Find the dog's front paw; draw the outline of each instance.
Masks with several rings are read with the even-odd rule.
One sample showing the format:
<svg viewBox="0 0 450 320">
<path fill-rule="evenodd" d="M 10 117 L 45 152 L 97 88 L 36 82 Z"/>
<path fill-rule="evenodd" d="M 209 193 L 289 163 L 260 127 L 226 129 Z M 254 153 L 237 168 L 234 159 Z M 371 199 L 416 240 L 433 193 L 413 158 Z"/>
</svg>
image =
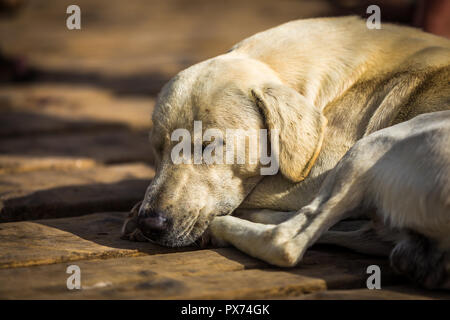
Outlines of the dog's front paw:
<svg viewBox="0 0 450 320">
<path fill-rule="evenodd" d="M 138 214 L 140 206 L 142 202 L 143 201 L 141 201 L 134 205 L 129 214 L 122 227 L 121 235 L 121 239 L 133 241 L 144 242 L 148 241 L 137 227 L 138 227 L 137 222 Z"/>
<path fill-rule="evenodd" d="M 226 247 L 230 245 L 223 239 L 219 236 L 217 227 L 215 223 L 213 221 L 217 219 L 213 219 L 208 228 L 198 240 L 197 241 L 197 245 L 198 243 L 201 248 L 211 247 L 209 246 L 216 247 Z"/>
</svg>

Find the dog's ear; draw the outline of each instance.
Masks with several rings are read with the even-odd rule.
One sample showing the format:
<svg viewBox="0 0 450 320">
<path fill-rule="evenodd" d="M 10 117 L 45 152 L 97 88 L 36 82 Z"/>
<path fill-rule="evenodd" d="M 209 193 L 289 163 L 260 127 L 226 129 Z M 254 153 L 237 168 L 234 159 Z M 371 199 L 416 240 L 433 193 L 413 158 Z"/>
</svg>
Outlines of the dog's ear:
<svg viewBox="0 0 450 320">
<path fill-rule="evenodd" d="M 291 181 L 298 182 L 304 179 L 309 173 L 320 151 L 321 147 L 327 120 L 318 109 L 306 100 L 306 98 L 288 86 L 277 84 L 270 84 L 263 87 L 251 89 L 251 93 L 257 105 L 261 111 L 262 116 L 269 133 L 274 129 L 278 130 L 279 134 L 279 160 L 280 170 L 283 175 Z"/>
</svg>

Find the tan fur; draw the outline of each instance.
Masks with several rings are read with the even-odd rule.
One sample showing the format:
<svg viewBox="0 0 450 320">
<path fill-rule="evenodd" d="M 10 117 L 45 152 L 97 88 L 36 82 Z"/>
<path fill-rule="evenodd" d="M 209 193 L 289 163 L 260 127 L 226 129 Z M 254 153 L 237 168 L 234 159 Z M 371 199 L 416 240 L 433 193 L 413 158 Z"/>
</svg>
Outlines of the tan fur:
<svg viewBox="0 0 450 320">
<path fill-rule="evenodd" d="M 252 94 L 255 99 L 257 105 L 261 108 L 265 124 L 269 130 L 277 129 L 280 133 L 280 150 L 279 154 L 280 162 L 280 170 L 285 177 L 294 182 L 299 182 L 305 179 L 312 167 L 320 151 L 323 140 L 326 122 L 326 118 L 312 105 L 293 89 L 283 85 L 270 85 L 272 86 L 252 90 Z M 298 152 L 298 146 L 302 146 L 302 152 Z"/>
</svg>

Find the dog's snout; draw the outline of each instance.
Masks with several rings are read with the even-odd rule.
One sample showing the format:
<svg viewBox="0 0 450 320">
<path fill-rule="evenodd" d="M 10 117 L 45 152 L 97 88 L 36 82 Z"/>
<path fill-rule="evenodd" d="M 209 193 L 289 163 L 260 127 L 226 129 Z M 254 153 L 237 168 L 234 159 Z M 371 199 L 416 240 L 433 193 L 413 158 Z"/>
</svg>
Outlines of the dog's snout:
<svg viewBox="0 0 450 320">
<path fill-rule="evenodd" d="M 140 209 L 138 217 L 138 226 L 144 234 L 154 240 L 166 230 L 167 230 L 169 224 L 169 220 L 162 212 L 153 210 L 146 210 Z"/>
</svg>

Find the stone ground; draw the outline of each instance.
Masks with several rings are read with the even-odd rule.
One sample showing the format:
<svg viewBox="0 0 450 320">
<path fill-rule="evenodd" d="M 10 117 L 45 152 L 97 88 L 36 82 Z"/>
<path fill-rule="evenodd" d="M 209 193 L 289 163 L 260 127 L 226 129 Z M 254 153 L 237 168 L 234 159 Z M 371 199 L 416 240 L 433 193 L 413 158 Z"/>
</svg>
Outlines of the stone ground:
<svg viewBox="0 0 450 320">
<path fill-rule="evenodd" d="M 151 124 L 150 117 L 156 94 L 163 83 L 182 68 L 225 51 L 236 42 L 254 33 L 292 19 L 335 14 L 336 8 L 326 1 L 181 1 L 127 1 L 126 7 L 115 1 L 76 1 L 82 11 L 82 31 L 68 31 L 65 26 L 65 9 L 72 1 L 29 1 L 17 17 L 0 20 L 0 48 L 5 53 L 22 59 L 31 69 L 31 82 L 3 83 L 0 87 L 0 299 L 72 299 L 76 298 L 111 299 L 225 299 L 248 298 L 313 299 L 430 299 L 449 298 L 448 293 L 424 291 L 407 284 L 405 280 L 394 275 L 385 260 L 361 255 L 330 247 L 314 248 L 309 251 L 300 265 L 292 269 L 275 268 L 230 248 L 200 250 L 196 248 L 169 249 L 146 243 L 134 243 L 119 239 L 121 224 L 129 209 L 141 198 L 154 173 L 147 137 Z M 380 265 L 382 272 L 382 290 L 366 290 L 366 267 L 373 264 Z M 78 265 L 82 272 L 82 290 L 69 291 L 66 287 L 66 267 L 72 264 Z"/>
</svg>

